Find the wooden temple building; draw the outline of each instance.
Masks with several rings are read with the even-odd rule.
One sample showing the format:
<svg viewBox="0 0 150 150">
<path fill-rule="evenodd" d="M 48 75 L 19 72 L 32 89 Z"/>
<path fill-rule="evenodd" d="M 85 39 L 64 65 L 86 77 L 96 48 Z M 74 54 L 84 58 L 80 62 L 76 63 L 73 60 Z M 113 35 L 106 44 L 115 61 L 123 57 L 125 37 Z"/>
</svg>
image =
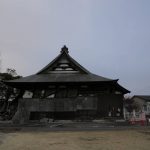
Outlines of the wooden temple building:
<svg viewBox="0 0 150 150">
<path fill-rule="evenodd" d="M 42 118 L 47 118 L 56 120 L 58 119 L 65 120 L 67 119 L 72 120 L 81 119 L 79 120 L 88 119 L 92 119 L 108 117 L 123 117 L 123 95 L 130 92 L 118 84 L 118 79 L 114 80 L 99 76 L 94 74 L 90 72 L 73 59 L 69 54 L 68 48 L 65 45 L 61 50 L 60 54 L 52 61 L 45 67 L 36 74 L 18 79 L 12 80 L 5 82 L 9 86 L 19 89 L 24 93 L 22 97 L 18 100 L 18 108 L 16 113 L 13 119 L 14 122 L 21 123 L 27 122 L 31 120 L 38 120 Z"/>
</svg>

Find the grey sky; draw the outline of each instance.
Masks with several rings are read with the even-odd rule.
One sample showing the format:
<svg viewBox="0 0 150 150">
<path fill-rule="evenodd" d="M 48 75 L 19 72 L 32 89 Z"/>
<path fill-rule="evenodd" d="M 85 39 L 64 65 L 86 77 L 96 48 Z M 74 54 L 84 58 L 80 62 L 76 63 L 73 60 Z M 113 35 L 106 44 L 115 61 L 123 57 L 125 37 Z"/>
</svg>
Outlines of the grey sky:
<svg viewBox="0 0 150 150">
<path fill-rule="evenodd" d="M 65 44 L 68 46 L 71 56 L 77 60 L 82 65 L 92 72 L 99 75 L 114 79 L 119 78 L 119 83 L 128 89 L 132 91 L 132 94 L 150 94 L 150 16 L 150 0 L 0 0 L 0 50 L 2 57 L 2 67 L 4 72 L 8 68 L 15 68 L 20 75 L 26 76 L 37 72 L 59 54 L 61 47 Z"/>
</svg>

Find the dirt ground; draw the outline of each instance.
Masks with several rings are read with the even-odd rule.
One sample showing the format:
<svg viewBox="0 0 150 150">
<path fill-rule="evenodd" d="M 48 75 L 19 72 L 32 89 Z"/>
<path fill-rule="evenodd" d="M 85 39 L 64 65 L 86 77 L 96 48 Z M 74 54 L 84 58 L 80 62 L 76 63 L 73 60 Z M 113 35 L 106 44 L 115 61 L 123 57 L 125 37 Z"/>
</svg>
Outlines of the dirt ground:
<svg viewBox="0 0 150 150">
<path fill-rule="evenodd" d="M 80 131 L 82 132 L 76 131 L 61 131 L 53 132 L 48 131 L 48 132 L 37 131 L 31 132 L 33 131 L 24 131 L 4 132 L 0 132 L 0 150 L 150 150 L 150 129 L 138 129 L 130 130 L 132 129 L 128 130 L 106 131 Z"/>
</svg>

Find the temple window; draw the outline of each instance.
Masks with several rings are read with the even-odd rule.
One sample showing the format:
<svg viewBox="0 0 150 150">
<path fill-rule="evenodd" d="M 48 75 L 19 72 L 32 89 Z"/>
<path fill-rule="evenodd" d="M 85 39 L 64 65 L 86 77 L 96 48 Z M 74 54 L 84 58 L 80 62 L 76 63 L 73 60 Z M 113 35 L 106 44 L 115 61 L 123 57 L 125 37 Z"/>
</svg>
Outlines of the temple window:
<svg viewBox="0 0 150 150">
<path fill-rule="evenodd" d="M 55 98 L 55 96 L 56 90 L 54 89 L 46 89 L 45 92 L 45 98 Z"/>
<path fill-rule="evenodd" d="M 26 90 L 24 93 L 23 98 L 32 98 L 33 96 L 33 92 Z"/>
<path fill-rule="evenodd" d="M 51 94 L 45 98 L 55 98 L 55 94 L 53 94 L 55 93 Z"/>
<path fill-rule="evenodd" d="M 115 94 L 121 94 L 121 92 L 117 91 L 115 91 Z"/>
</svg>

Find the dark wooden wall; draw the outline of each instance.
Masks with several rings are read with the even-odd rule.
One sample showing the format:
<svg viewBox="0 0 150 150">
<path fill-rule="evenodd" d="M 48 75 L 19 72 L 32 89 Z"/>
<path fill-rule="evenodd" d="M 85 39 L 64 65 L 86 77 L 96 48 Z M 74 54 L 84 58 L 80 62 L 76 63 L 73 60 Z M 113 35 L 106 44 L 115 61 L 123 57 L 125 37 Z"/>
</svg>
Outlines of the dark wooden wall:
<svg viewBox="0 0 150 150">
<path fill-rule="evenodd" d="M 98 97 L 98 104 L 97 108 L 99 118 L 100 117 L 107 117 L 109 116 L 109 112 L 111 112 L 111 116 L 114 117 L 118 116 L 117 115 L 118 107 L 120 110 L 120 114 L 122 117 L 123 113 L 123 95 L 119 94 L 118 95 L 116 94 L 99 94 Z"/>
</svg>

